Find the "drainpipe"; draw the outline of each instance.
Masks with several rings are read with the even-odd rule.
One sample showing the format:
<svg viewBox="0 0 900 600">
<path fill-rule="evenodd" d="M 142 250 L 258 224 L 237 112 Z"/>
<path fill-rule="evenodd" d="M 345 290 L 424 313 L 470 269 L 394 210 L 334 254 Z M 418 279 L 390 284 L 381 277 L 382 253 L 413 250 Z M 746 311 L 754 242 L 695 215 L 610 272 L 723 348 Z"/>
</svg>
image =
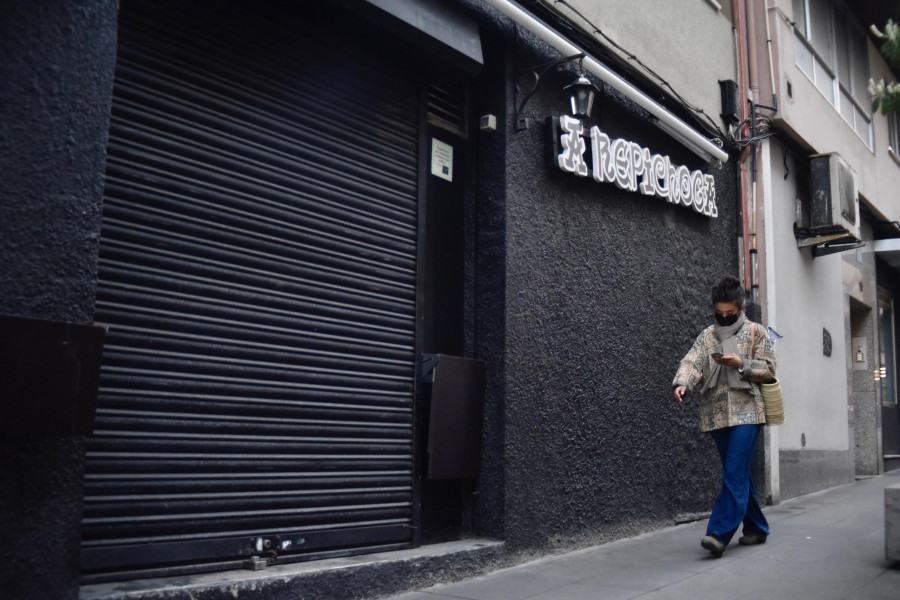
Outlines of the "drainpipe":
<svg viewBox="0 0 900 600">
<path fill-rule="evenodd" d="M 750 196 L 743 202 L 748 211 L 744 225 L 748 236 L 747 243 L 748 271 L 745 275 L 745 281 L 749 284 L 750 302 L 760 308 L 759 263 L 757 240 L 758 187 L 757 180 L 758 168 L 757 143 L 746 146 L 740 160 L 742 193 Z M 747 90 L 752 91 L 754 103 L 759 104 L 759 72 L 755 17 L 760 13 L 754 8 L 759 0 L 734 0 L 736 19 L 746 23 L 746 29 L 739 29 L 739 36 L 743 33 L 745 43 L 744 50 L 747 55 L 746 63 L 742 63 L 741 76 L 742 105 L 741 114 L 742 120 L 751 117 L 750 105 Z M 771 504 L 780 504 L 780 446 L 777 428 L 765 427 L 763 433 L 763 478 L 764 502 Z M 770 29 L 768 24 L 769 14 L 768 0 L 762 0 L 765 7 L 763 14 L 766 21 L 766 39 L 768 46 L 770 75 L 772 84 L 773 106 L 777 106 L 773 67 Z M 749 158 L 750 165 L 749 195 L 746 163 Z"/>
<path fill-rule="evenodd" d="M 750 287 L 750 302 L 761 309 L 759 299 L 759 271 L 757 237 L 757 205 L 758 155 L 756 143 L 751 146 L 751 156 L 752 172 L 750 196 L 750 211 L 748 215 L 749 225 Z M 749 88 L 752 94 L 752 102 L 758 102 L 760 94 L 758 76 L 756 29 L 754 9 L 754 0 L 745 0 L 745 16 L 747 27 L 747 43 Z"/>
<path fill-rule="evenodd" d="M 740 123 L 745 123 L 749 117 L 748 92 L 749 87 L 747 69 L 747 33 L 745 23 L 746 12 L 744 0 L 733 0 L 735 23 L 738 76 Z M 748 147 L 743 150 L 738 162 L 739 180 L 739 190 L 741 206 L 741 232 L 740 249 L 741 261 L 740 268 L 743 275 L 744 289 L 752 290 L 749 226 L 746 161 L 750 151 Z M 736 137 L 743 137 L 747 132 L 749 125 L 743 124 L 735 133 Z"/>
<path fill-rule="evenodd" d="M 770 77 L 771 93 L 773 97 L 773 106 L 778 107 L 776 88 L 775 85 L 775 77 L 772 42 L 769 12 L 777 9 L 774 6 L 770 7 L 768 1 L 769 0 L 764 0 L 766 31 L 766 37 L 769 71 Z"/>
</svg>

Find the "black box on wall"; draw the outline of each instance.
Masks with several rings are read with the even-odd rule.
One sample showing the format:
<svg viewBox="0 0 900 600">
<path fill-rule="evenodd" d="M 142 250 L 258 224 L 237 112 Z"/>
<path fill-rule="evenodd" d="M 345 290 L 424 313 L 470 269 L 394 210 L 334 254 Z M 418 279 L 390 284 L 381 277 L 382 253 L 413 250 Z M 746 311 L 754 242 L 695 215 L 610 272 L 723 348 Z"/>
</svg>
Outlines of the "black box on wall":
<svg viewBox="0 0 900 600">
<path fill-rule="evenodd" d="M 10 436 L 39 435 L 73 436 L 90 435 L 93 430 L 97 399 L 102 349 L 107 329 L 102 326 L 55 322 L 0 315 L 0 434 Z"/>
<path fill-rule="evenodd" d="M 478 477 L 480 466 L 482 423 L 486 381 L 486 369 L 484 361 L 475 359 L 437 354 L 424 356 L 423 366 L 427 372 L 425 379 L 431 386 L 431 396 L 428 432 L 428 460 L 427 471 L 429 479 L 474 479 Z"/>
</svg>

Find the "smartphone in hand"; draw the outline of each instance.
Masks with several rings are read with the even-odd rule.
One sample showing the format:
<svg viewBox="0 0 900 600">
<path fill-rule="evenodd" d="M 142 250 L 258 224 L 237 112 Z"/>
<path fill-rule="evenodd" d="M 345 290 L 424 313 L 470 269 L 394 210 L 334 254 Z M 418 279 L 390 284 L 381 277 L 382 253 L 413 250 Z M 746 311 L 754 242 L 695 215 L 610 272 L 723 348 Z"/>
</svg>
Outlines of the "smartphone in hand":
<svg viewBox="0 0 900 600">
<path fill-rule="evenodd" d="M 723 354 L 719 352 L 715 352 L 711 355 L 714 360 L 716 360 L 721 359 L 723 356 Z"/>
</svg>

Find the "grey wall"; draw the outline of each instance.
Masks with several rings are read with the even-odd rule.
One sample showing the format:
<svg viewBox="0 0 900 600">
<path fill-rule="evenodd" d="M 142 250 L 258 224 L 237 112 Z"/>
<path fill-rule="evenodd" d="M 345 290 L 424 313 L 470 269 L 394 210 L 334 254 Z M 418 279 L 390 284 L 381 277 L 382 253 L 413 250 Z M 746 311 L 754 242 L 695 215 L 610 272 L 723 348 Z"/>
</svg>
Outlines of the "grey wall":
<svg viewBox="0 0 900 600">
<path fill-rule="evenodd" d="M 785 400 L 786 422 L 777 428 L 782 499 L 852 481 L 854 462 L 849 450 L 848 399 L 849 306 L 844 289 L 844 261 L 840 254 L 814 258 L 809 248 L 799 249 L 793 228 L 796 215 L 796 199 L 806 195 L 807 160 L 770 137 L 760 148 L 761 180 L 766 214 L 766 263 L 768 282 L 768 324 L 785 337 L 777 342 L 778 373 Z M 832 354 L 826 357 L 823 350 L 823 328 L 831 334 Z"/>
<path fill-rule="evenodd" d="M 0 143 L 0 301 L 0 314 L 77 323 L 91 323 L 93 314 L 104 161 L 114 63 L 117 2 L 113 0 L 41 1 L 14 0 L 0 4 Z M 84 444 L 80 438 L 0 438 L 0 536 L 6 541 L 0 550 L 0 588 L 5 599 L 77 598 Z"/>
<path fill-rule="evenodd" d="M 848 451 L 821 450 L 813 449 L 788 450 L 781 448 L 780 453 L 780 491 L 783 499 L 788 499 L 852 482 L 853 478 L 853 455 Z"/>
<path fill-rule="evenodd" d="M 712 220 L 681 207 L 546 168 L 544 117 L 566 110 L 560 91 L 573 74 L 550 71 L 524 112 L 533 125 L 526 131 L 514 130 L 511 82 L 503 99 L 477 91 L 484 112 L 505 110 L 505 128 L 491 136 L 505 135 L 506 149 L 504 168 L 492 162 L 479 173 L 479 200 L 491 214 L 482 218 L 480 236 L 490 247 L 490 263 L 482 264 L 481 283 L 493 301 L 485 307 L 492 315 L 482 321 L 493 343 L 487 359 L 493 387 L 489 392 L 488 431 L 500 431 L 503 445 L 488 437 L 484 464 L 488 473 L 502 473 L 502 483 L 482 478 L 481 496 L 503 500 L 503 534 L 512 550 L 556 550 L 605 541 L 672 524 L 677 515 L 709 511 L 719 488 L 719 463 L 711 440 L 698 432 L 695 398 L 679 407 L 671 398 L 671 381 L 679 361 L 711 316 L 709 288 L 721 275 L 737 273 L 735 174 L 730 164 L 716 173 L 720 218 Z M 629 138 L 694 169 L 702 167 L 695 158 L 647 122 L 643 113 L 609 89 L 600 101 L 599 126 L 611 136 Z M 518 70 L 558 58 L 522 33 L 508 42 L 507 81 Z M 499 512 L 482 505 L 482 514 Z"/>
<path fill-rule="evenodd" d="M 847 291 L 846 327 L 849 332 L 847 364 L 849 389 L 848 401 L 851 418 L 850 437 L 850 449 L 854 456 L 854 471 L 856 475 L 876 475 L 883 471 L 881 445 L 881 404 L 876 382 L 872 375 L 877 363 L 878 317 L 876 259 L 873 250 L 873 230 L 865 221 L 862 228 L 862 238 L 867 246 L 852 252 L 842 252 L 842 264 L 844 287 Z M 855 357 L 857 348 L 851 343 L 854 338 L 865 338 L 863 350 L 864 362 L 856 362 Z"/>
</svg>

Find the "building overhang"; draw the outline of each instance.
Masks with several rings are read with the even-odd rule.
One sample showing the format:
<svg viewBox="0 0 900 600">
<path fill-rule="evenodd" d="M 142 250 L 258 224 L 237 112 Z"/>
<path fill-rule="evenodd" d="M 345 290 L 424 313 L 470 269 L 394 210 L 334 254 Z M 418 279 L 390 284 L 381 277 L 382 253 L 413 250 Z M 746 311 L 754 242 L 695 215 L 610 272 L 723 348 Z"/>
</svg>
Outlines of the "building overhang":
<svg viewBox="0 0 900 600">
<path fill-rule="evenodd" d="M 483 65 L 483 55 L 480 36 L 477 22 L 443 0 L 367 0 L 361 3 L 341 0 L 348 7 L 361 13 L 386 30 L 428 51 L 469 75 L 475 75 Z"/>
<path fill-rule="evenodd" d="M 900 272 L 900 238 L 893 238 L 889 239 L 882 239 L 873 241 L 873 249 L 877 257 L 894 269 Z"/>
</svg>

